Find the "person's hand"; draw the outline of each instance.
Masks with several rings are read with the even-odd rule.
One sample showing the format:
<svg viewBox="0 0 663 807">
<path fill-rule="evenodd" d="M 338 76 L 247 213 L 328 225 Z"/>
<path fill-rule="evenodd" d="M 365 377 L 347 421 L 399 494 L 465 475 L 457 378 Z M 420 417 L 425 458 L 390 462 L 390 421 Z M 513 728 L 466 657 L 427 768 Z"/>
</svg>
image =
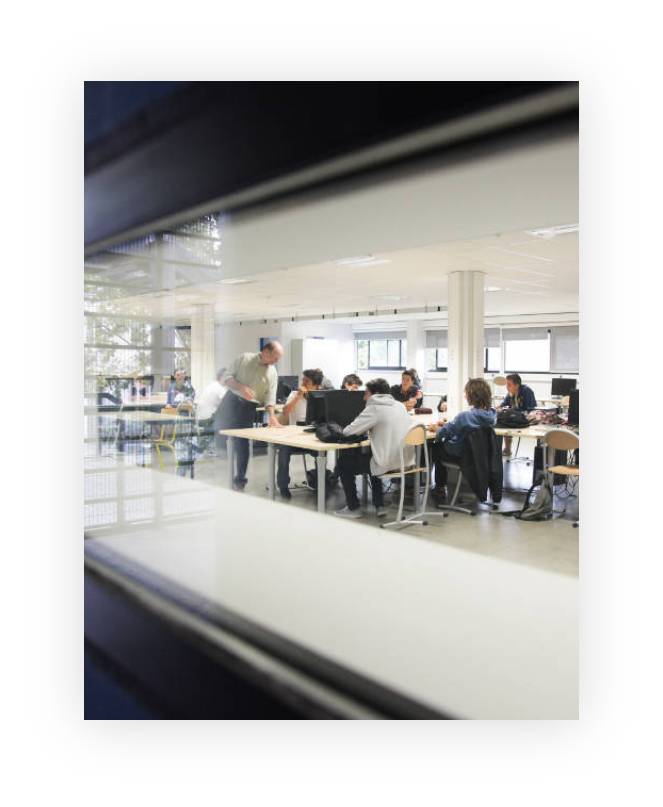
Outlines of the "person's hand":
<svg viewBox="0 0 663 807">
<path fill-rule="evenodd" d="M 307 387 L 303 385 L 299 387 L 298 391 L 298 395 L 301 396 L 306 396 L 307 391 Z"/>
<path fill-rule="evenodd" d="M 278 428 L 284 428 L 283 424 L 282 424 L 273 416 L 271 416 L 269 420 L 269 427 Z"/>
<path fill-rule="evenodd" d="M 427 431 L 432 432 L 436 432 L 439 424 L 433 424 L 435 423 L 431 424 L 428 424 L 426 428 L 427 428 Z"/>
<path fill-rule="evenodd" d="M 406 401 L 405 404 L 406 409 L 410 410 L 416 406 L 416 398 L 413 398 Z"/>
<path fill-rule="evenodd" d="M 440 406 L 440 411 L 445 412 L 447 411 L 447 404 L 446 402 L 442 402 Z"/>
<path fill-rule="evenodd" d="M 242 395 L 247 401 L 252 401 L 256 398 L 253 391 L 249 386 L 244 385 L 242 391 L 241 389 Z"/>
</svg>

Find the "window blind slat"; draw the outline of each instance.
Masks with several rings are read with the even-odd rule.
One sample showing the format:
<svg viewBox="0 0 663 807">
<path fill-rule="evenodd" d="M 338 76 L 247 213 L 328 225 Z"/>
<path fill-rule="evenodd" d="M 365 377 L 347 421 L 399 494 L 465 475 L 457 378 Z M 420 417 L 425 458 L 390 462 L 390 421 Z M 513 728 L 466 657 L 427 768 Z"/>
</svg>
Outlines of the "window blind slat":
<svg viewBox="0 0 663 807">
<path fill-rule="evenodd" d="M 430 330 L 426 332 L 426 348 L 446 348 L 448 345 L 448 338 L 446 330 Z"/>
<path fill-rule="evenodd" d="M 488 328 L 484 330 L 484 335 L 485 347 L 489 348 L 500 347 L 500 333 L 499 328 Z"/>
</svg>

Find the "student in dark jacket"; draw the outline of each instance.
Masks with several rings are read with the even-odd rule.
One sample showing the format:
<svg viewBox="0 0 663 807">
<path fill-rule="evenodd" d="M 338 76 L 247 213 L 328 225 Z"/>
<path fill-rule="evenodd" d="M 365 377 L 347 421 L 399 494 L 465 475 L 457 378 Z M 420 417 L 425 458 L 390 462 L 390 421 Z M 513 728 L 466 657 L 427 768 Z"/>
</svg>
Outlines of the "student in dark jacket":
<svg viewBox="0 0 663 807">
<path fill-rule="evenodd" d="M 507 394 L 501 404 L 498 408 L 511 408 L 520 411 L 528 411 L 536 408 L 536 398 L 531 388 L 523 384 L 519 374 L 514 373 L 506 376 L 506 382 Z M 505 437 L 503 455 L 508 457 L 511 456 L 511 451 L 512 437 Z"/>
<path fill-rule="evenodd" d="M 465 387 L 465 398 L 473 409 L 459 413 L 451 422 L 440 421 L 436 424 L 429 424 L 428 431 L 437 432 L 432 452 L 435 469 L 435 489 L 433 495 L 442 503 L 446 498 L 447 468 L 442 464 L 445 460 L 458 463 L 468 438 L 472 431 L 483 428 L 494 427 L 496 419 L 496 411 L 491 407 L 492 397 L 490 386 L 483 378 L 469 379 Z"/>
<path fill-rule="evenodd" d="M 394 399 L 404 404 L 407 410 L 410 411 L 416 407 L 417 403 L 417 399 L 420 395 L 420 389 L 415 382 L 415 376 L 412 370 L 405 370 L 402 374 L 402 381 L 400 385 L 396 384 L 390 388 L 390 392 Z"/>
</svg>

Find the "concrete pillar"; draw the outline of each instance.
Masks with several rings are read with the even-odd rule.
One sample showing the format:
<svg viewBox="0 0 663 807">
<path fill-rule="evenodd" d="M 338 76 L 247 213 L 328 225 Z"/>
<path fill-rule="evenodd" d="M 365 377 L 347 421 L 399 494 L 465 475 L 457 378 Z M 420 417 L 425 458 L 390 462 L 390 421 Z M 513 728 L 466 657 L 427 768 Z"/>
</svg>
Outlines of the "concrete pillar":
<svg viewBox="0 0 663 807">
<path fill-rule="evenodd" d="M 484 273 L 473 271 L 449 273 L 448 279 L 448 414 L 450 418 L 469 407 L 464 397 L 464 387 L 469 377 L 483 377 L 484 357 Z"/>
<path fill-rule="evenodd" d="M 426 370 L 425 359 L 424 329 L 422 320 L 410 320 L 407 324 L 407 368 L 416 368 L 422 381 Z"/>
<path fill-rule="evenodd" d="M 203 390 L 205 386 L 215 379 L 216 369 L 214 365 L 215 357 L 215 325 L 214 306 L 210 304 L 194 305 L 191 320 L 191 380 L 194 388 L 198 394 Z"/>
</svg>

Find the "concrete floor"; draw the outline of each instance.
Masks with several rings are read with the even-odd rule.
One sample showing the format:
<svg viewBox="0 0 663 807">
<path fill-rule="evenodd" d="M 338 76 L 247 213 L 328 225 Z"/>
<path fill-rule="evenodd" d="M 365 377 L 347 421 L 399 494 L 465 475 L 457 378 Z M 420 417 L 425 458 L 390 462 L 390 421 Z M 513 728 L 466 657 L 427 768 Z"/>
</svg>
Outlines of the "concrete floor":
<svg viewBox="0 0 663 807">
<path fill-rule="evenodd" d="M 400 531 L 414 540 L 430 541 L 500 558 L 520 564 L 578 577 L 579 573 L 579 529 L 572 526 L 579 514 L 579 483 L 570 497 L 565 489 L 556 489 L 555 508 L 566 513 L 556 513 L 552 520 L 540 522 L 525 522 L 499 513 L 521 508 L 532 479 L 532 465 L 514 461 L 505 463 L 505 494 L 497 513 L 480 508 L 475 517 L 453 512 L 446 518 L 432 518 L 427 526 L 415 525 Z M 204 456 L 195 463 L 195 478 L 201 481 L 227 486 L 227 464 L 225 451 L 221 450 L 215 457 Z M 267 452 L 256 451 L 247 473 L 249 481 L 244 492 L 236 495 L 267 497 Z M 305 490 L 293 490 L 288 506 L 315 509 L 317 500 L 315 493 Z M 345 498 L 340 484 L 327 496 L 327 517 L 334 518 L 333 510 L 345 506 Z M 301 455 L 291 458 L 291 484 L 304 482 L 304 474 Z M 397 514 L 398 496 L 387 494 L 385 500 L 388 507 L 387 520 L 393 520 Z M 364 523 L 379 525 L 384 519 L 378 519 L 370 502 L 364 509 Z M 533 441 L 523 441 L 518 455 L 533 456 Z M 307 457 L 307 467 L 314 467 L 313 457 Z M 455 480 L 450 476 L 449 494 Z M 434 510 L 434 504 L 430 500 L 427 510 Z M 358 490 L 361 491 L 361 479 L 357 478 Z M 337 519 L 341 529 L 343 521 Z"/>
</svg>

